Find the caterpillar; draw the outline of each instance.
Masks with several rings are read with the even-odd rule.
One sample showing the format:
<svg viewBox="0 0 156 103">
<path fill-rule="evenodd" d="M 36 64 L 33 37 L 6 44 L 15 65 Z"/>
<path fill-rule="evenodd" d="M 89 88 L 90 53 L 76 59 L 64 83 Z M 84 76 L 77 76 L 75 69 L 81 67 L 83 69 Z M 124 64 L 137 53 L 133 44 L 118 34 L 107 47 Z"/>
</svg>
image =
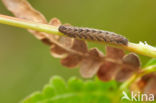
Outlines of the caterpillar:
<svg viewBox="0 0 156 103">
<path fill-rule="evenodd" d="M 77 27 L 66 25 L 60 25 L 58 29 L 61 33 L 63 33 L 67 36 L 79 39 L 82 39 L 96 41 L 103 41 L 111 44 L 115 44 L 119 45 L 119 44 L 123 45 L 127 45 L 128 43 L 128 39 L 120 35 L 113 32 L 106 31 L 94 29 L 88 28 Z"/>
</svg>

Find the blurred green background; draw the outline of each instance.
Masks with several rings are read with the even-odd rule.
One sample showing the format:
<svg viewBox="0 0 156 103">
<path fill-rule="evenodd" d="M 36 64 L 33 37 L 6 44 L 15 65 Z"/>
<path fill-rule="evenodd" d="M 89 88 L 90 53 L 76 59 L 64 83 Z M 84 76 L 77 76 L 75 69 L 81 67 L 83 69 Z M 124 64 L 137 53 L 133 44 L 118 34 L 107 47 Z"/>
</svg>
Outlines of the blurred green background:
<svg viewBox="0 0 156 103">
<path fill-rule="evenodd" d="M 42 12 L 47 18 L 49 20 L 54 17 L 58 17 L 63 23 L 70 23 L 77 26 L 90 27 L 95 28 L 112 31 L 117 33 L 122 34 L 128 38 L 132 42 L 146 41 L 152 45 L 156 45 L 156 0 L 29 0 L 33 7 Z M 49 47 L 43 44 L 24 29 L 12 27 L 5 25 L 0 24 L 0 103 L 16 103 L 34 91 L 41 90 L 44 84 L 48 82 L 50 77 L 54 75 L 59 75 L 67 79 L 72 76 L 76 76 L 81 77 L 77 69 L 72 69 L 70 70 L 64 67 L 59 63 L 59 59 L 53 58 L 50 54 Z M 0 1 L 0 13 L 7 15 L 12 15 L 4 6 Z M 149 58 L 140 55 L 143 65 Z M 103 45 L 92 44 L 89 46 L 96 46 L 103 49 Z"/>
</svg>

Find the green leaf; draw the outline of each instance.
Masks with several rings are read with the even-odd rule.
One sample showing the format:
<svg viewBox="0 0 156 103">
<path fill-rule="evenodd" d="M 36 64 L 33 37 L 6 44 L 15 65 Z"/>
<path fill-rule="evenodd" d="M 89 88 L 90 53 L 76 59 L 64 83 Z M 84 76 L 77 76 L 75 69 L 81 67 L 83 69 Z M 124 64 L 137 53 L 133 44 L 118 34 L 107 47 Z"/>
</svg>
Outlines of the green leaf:
<svg viewBox="0 0 156 103">
<path fill-rule="evenodd" d="M 45 85 L 42 91 L 43 92 L 36 92 L 21 102 L 24 103 L 111 103 L 111 100 L 114 98 L 113 95 L 115 91 L 116 87 L 116 82 L 114 81 L 110 81 L 112 82 L 105 83 L 97 79 L 85 81 L 83 81 L 79 79 L 74 77 L 69 79 L 68 82 L 64 82 L 66 81 L 62 78 L 58 76 L 56 76 L 51 79 L 49 84 Z"/>
<path fill-rule="evenodd" d="M 43 100 L 42 94 L 40 92 L 36 92 L 34 93 L 23 102 L 24 103 L 38 103 L 38 102 Z"/>
<path fill-rule="evenodd" d="M 77 78 L 73 77 L 69 79 L 68 84 L 68 89 L 72 91 L 81 91 L 83 89 L 83 85 L 84 85 L 83 81 Z"/>
<path fill-rule="evenodd" d="M 50 86 L 51 85 L 46 85 L 43 90 L 43 94 L 44 98 L 50 98 L 54 96 L 55 95 L 55 91 L 54 87 Z"/>
<path fill-rule="evenodd" d="M 52 78 L 50 82 L 50 84 L 55 90 L 56 95 L 57 94 L 61 94 L 66 92 L 66 88 L 65 81 L 63 80 L 64 79 L 58 76 L 56 76 Z"/>
</svg>

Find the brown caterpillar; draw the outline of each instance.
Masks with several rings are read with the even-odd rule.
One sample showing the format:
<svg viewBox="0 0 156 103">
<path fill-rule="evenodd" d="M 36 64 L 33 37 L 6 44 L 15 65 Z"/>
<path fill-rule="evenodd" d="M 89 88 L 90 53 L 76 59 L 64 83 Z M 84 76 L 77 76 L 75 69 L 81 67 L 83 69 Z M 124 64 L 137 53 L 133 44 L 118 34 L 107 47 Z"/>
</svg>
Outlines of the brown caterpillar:
<svg viewBox="0 0 156 103">
<path fill-rule="evenodd" d="M 118 44 L 127 45 L 128 43 L 128 39 L 120 35 L 116 34 L 115 33 L 106 31 L 93 29 L 87 28 L 75 27 L 67 25 L 62 25 L 59 27 L 59 31 L 70 37 L 71 37 L 79 39 L 93 40 L 96 41 L 102 41 L 113 44 Z"/>
</svg>

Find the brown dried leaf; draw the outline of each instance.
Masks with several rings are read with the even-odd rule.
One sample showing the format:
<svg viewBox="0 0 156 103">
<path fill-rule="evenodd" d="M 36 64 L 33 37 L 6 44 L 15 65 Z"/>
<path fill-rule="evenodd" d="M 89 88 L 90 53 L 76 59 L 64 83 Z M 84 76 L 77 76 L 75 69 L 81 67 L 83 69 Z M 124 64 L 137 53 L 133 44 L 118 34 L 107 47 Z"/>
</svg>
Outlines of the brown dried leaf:
<svg viewBox="0 0 156 103">
<path fill-rule="evenodd" d="M 73 43 L 71 49 L 76 51 L 82 54 L 83 55 L 76 55 L 78 54 L 68 52 L 68 56 L 65 58 L 61 60 L 62 65 L 63 65 L 70 68 L 75 67 L 80 63 L 83 57 L 84 56 L 86 56 L 84 55 L 88 53 L 88 49 L 86 43 L 84 41 L 75 39 L 74 38 Z"/>
<path fill-rule="evenodd" d="M 145 87 L 143 92 L 147 94 L 154 94 L 156 97 L 156 76 L 154 76 L 154 77 L 150 79 Z"/>
<path fill-rule="evenodd" d="M 88 53 L 88 48 L 86 42 L 82 40 L 74 39 L 73 44 L 72 48 L 71 46 L 72 49 L 85 54 L 86 53 Z"/>
<path fill-rule="evenodd" d="M 73 39 L 72 39 L 68 37 L 61 37 L 56 41 L 59 43 L 63 46 L 67 48 L 71 48 L 73 45 Z"/>
<path fill-rule="evenodd" d="M 104 81 L 108 81 L 114 79 L 115 76 L 117 72 L 120 68 L 121 66 L 121 62 L 122 64 L 121 60 L 124 55 L 124 51 L 121 49 L 108 46 L 106 48 L 106 54 L 105 61 L 103 61 L 103 63 L 100 67 L 98 72 L 97 75 L 98 76 L 100 80 Z"/>
<path fill-rule="evenodd" d="M 120 82 L 122 82 L 126 80 L 134 73 L 134 69 L 131 68 L 127 66 L 124 67 L 120 69 L 120 70 L 116 75 L 115 79 Z"/>
<path fill-rule="evenodd" d="M 107 61 L 105 61 L 100 67 L 98 72 L 97 75 L 99 79 L 103 81 L 107 81 L 112 80 L 119 68 L 119 65 L 118 64 Z"/>
<path fill-rule="evenodd" d="M 51 48 L 51 52 L 50 52 L 52 56 L 56 57 L 57 58 L 65 58 L 67 56 L 68 52 L 62 48 L 56 45 L 52 45 Z"/>
<path fill-rule="evenodd" d="M 134 67 L 138 67 L 136 68 L 140 67 L 140 62 L 139 58 L 136 54 L 132 53 L 129 54 L 123 57 L 123 63 L 128 64 Z"/>
<path fill-rule="evenodd" d="M 17 17 L 20 18 L 25 19 L 36 22 L 43 23 L 47 23 L 47 22 L 44 16 L 39 12 L 32 8 L 32 6 L 25 0 L 2 0 L 2 1 L 8 9 L 9 10 Z"/>
<path fill-rule="evenodd" d="M 127 54 L 129 55 L 123 56 L 125 55 L 123 50 L 121 49 L 108 46 L 107 48 L 106 46 L 106 58 L 104 62 L 100 68 L 97 75 L 98 75 L 98 76 L 101 80 L 106 81 L 111 80 L 115 78 L 116 80 L 121 82 L 128 79 L 133 73 L 138 71 L 139 70 L 140 62 L 137 56 L 133 53 Z"/>
<path fill-rule="evenodd" d="M 8 9 L 11 13 L 12 12 L 15 16 L 19 18 L 28 20 L 41 23 L 47 23 L 47 22 L 44 16 L 39 12 L 32 8 L 32 6 L 25 0 L 2 0 L 2 1 Z M 45 37 L 45 35 L 36 31 L 29 30 L 33 35 L 34 33 L 34 36 L 41 40 L 42 39 L 46 38 Z"/>
<path fill-rule="evenodd" d="M 61 64 L 67 67 L 71 68 L 75 67 L 81 62 L 82 58 L 81 56 L 73 54 L 71 54 L 69 55 L 65 58 L 61 60 Z"/>
<path fill-rule="evenodd" d="M 129 54 L 124 56 L 122 60 L 123 60 L 123 65 L 122 63 L 121 68 L 117 74 L 115 79 L 118 81 L 122 82 L 128 79 L 131 75 L 139 70 L 140 65 L 140 61 L 137 55 L 133 53 L 131 53 Z"/>
<path fill-rule="evenodd" d="M 121 59 L 124 55 L 124 51 L 121 49 L 108 46 L 106 48 L 106 56 L 110 58 L 117 59 Z"/>
<path fill-rule="evenodd" d="M 51 25 L 58 27 L 61 25 L 61 21 L 57 18 L 52 18 L 49 23 Z"/>
<path fill-rule="evenodd" d="M 87 78 L 91 77 L 96 74 L 99 69 L 100 65 L 102 64 L 102 60 L 101 60 L 104 56 L 102 52 L 101 52 L 97 49 L 96 48 L 92 48 L 89 52 L 88 54 L 90 54 L 85 58 L 83 59 L 80 65 L 80 73 L 83 77 Z"/>
<path fill-rule="evenodd" d="M 130 89 L 131 91 L 135 91 L 136 90 L 140 91 L 144 93 L 144 92 L 147 93 L 149 89 L 150 92 L 151 88 L 152 90 L 153 88 L 155 92 L 156 88 L 154 84 L 154 89 L 153 87 L 153 82 L 156 82 L 155 79 L 156 81 L 156 73 L 151 73 L 149 74 L 148 74 L 142 77 L 132 84 L 131 83 Z"/>
</svg>

